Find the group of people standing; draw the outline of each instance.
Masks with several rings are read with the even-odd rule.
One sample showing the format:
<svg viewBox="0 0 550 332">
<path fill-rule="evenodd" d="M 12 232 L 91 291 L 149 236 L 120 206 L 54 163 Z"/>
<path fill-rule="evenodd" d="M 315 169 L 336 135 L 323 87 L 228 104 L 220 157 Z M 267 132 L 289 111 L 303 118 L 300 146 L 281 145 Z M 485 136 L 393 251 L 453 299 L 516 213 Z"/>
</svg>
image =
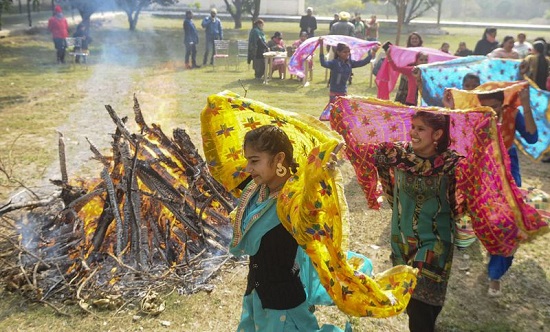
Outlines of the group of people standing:
<svg viewBox="0 0 550 332">
<path fill-rule="evenodd" d="M 208 64 L 213 65 L 213 61 L 215 53 L 215 40 L 223 40 L 223 30 L 221 21 L 217 16 L 217 9 L 213 7 L 210 11 L 210 15 L 204 18 L 201 23 L 202 28 L 205 30 L 205 51 L 202 64 L 203 66 Z M 185 51 L 185 65 L 186 69 L 200 68 L 196 61 L 197 47 L 199 43 L 199 38 L 197 29 L 193 21 L 194 13 L 190 10 L 186 10 L 185 17 L 183 24 Z"/>
<path fill-rule="evenodd" d="M 48 21 L 48 30 L 51 32 L 54 46 L 56 50 L 56 61 L 59 65 L 65 63 L 66 48 L 68 48 L 67 39 L 69 36 L 69 26 L 67 21 L 63 14 L 62 6 L 56 5 L 53 10 L 53 14 Z M 81 21 L 78 25 L 72 37 L 80 39 L 79 43 L 74 45 L 74 51 L 82 53 L 88 50 L 88 47 L 92 40 L 90 36 L 90 19 Z M 80 62 L 80 56 L 76 54 L 75 62 Z M 86 59 L 82 60 L 86 62 Z"/>
<path fill-rule="evenodd" d="M 392 261 L 394 265 L 410 265 L 420 270 L 418 283 L 407 308 L 410 331 L 434 331 L 436 320 L 444 304 L 452 262 L 454 247 L 466 244 L 455 239 L 457 229 L 462 227 L 465 208 L 457 186 L 459 166 L 464 157 L 451 149 L 450 118 L 447 114 L 420 111 L 413 116 L 409 133 L 411 142 L 385 142 L 370 150 L 368 158 L 375 166 L 387 199 L 393 212 L 391 222 Z M 292 154 L 287 137 L 275 127 L 262 127 L 247 134 L 244 145 L 245 156 L 248 161 L 247 171 L 251 174 L 254 184 L 245 200 L 241 199 L 239 208 L 246 212 L 263 204 L 265 196 L 276 201 L 276 193 L 289 178 L 287 170 L 296 168 L 287 156 Z M 286 329 L 310 331 L 301 327 L 302 322 L 312 322 L 317 331 L 316 323 L 304 309 L 305 299 L 302 295 L 296 303 L 277 306 L 266 305 L 268 294 L 262 294 L 261 289 L 249 285 L 244 302 L 240 327 L 267 326 L 278 324 Z M 353 68 L 362 66 L 370 62 L 378 50 L 376 45 L 363 60 L 351 60 L 349 46 L 343 43 L 336 46 L 334 60 L 324 57 L 323 38 L 319 38 L 320 65 L 331 70 L 330 89 L 330 102 L 346 93 L 347 82 Z M 500 92 L 479 95 L 479 104 L 494 108 L 499 123 L 512 120 L 514 129 L 529 143 L 537 142 L 538 132 L 531 110 L 528 87 L 519 92 L 523 113 L 517 112 L 511 120 L 503 120 L 504 108 L 504 94 Z M 398 97 L 402 104 L 416 106 L 418 93 L 418 65 L 428 63 L 428 54 L 419 51 L 413 63 L 399 69 L 393 62 L 389 45 L 385 43 L 386 61 L 403 75 Z M 544 89 L 548 75 L 547 47 L 544 41 L 536 40 L 521 66 L 520 73 L 526 75 Z M 495 30 L 487 29 L 482 40 L 476 45 L 476 52 L 499 58 L 519 58 L 519 52 L 512 49 L 528 45 L 524 39 L 515 44 L 513 37 L 505 37 L 499 49 Z M 256 77 L 263 75 L 263 54 L 269 47 L 263 32 L 263 20 L 257 20 L 250 34 L 249 61 L 254 61 Z M 488 267 L 489 284 L 488 296 L 501 296 L 500 279 L 512 264 L 513 256 L 490 255 Z M 256 220 L 257 225 L 271 223 L 272 229 L 260 236 L 260 248 L 251 253 L 250 275 L 255 273 L 257 256 L 269 242 L 280 222 L 275 215 L 265 216 Z M 354 36 L 355 27 L 344 13 L 331 26 L 330 33 Z M 517 153 L 513 145 L 507 145 L 513 180 L 517 186 L 521 186 Z M 288 260 L 285 282 L 295 279 L 298 268 L 294 263 L 296 246 L 292 245 L 285 255 Z M 464 76 L 463 89 L 473 89 L 480 85 L 480 78 L 474 74 Z M 423 40 L 419 33 L 411 33 L 407 41 L 407 47 L 423 47 Z M 304 21 L 311 23 L 300 27 L 304 37 L 315 35 L 309 10 Z M 249 214 L 236 229 L 237 233 L 245 231 L 248 218 L 255 218 Z M 281 325 L 282 317 L 291 318 Z M 463 52 L 467 49 L 464 43 L 459 51 Z M 455 106 L 443 100 L 448 108 Z M 282 258 L 273 256 L 271 262 Z M 511 122 L 501 126 L 512 126 Z"/>
</svg>

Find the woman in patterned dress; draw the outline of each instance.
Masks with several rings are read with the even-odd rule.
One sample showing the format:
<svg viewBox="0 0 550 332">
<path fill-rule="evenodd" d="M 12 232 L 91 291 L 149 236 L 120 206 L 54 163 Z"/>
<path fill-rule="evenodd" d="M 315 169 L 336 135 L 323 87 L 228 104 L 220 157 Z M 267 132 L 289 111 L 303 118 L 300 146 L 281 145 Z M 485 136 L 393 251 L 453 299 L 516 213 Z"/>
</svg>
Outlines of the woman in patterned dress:
<svg viewBox="0 0 550 332">
<path fill-rule="evenodd" d="M 411 142 L 382 143 L 377 147 L 374 157 L 385 195 L 392 209 L 391 233 L 392 261 L 394 265 L 406 264 L 419 269 L 418 283 L 407 308 L 410 331 L 434 331 L 436 319 L 444 303 L 451 268 L 455 238 L 455 222 L 459 215 L 460 208 L 455 189 L 455 170 L 461 157 L 455 151 L 448 149 L 451 142 L 449 132 L 449 115 L 420 111 L 413 116 L 410 134 Z"/>
</svg>

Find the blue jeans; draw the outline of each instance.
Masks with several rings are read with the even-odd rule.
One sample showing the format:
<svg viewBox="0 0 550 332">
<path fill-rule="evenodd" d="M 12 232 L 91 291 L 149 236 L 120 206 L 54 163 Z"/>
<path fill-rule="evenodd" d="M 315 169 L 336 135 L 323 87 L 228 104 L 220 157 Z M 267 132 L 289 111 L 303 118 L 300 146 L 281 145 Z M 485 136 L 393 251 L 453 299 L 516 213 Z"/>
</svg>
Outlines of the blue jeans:
<svg viewBox="0 0 550 332">
<path fill-rule="evenodd" d="M 214 64 L 213 63 L 213 59 L 215 52 L 215 48 L 214 41 L 218 39 L 219 38 L 213 37 L 209 37 L 207 36 L 206 38 L 205 51 L 203 59 L 203 65 L 207 65 L 207 60 L 209 57 L 209 53 L 210 55 L 210 65 Z"/>
</svg>

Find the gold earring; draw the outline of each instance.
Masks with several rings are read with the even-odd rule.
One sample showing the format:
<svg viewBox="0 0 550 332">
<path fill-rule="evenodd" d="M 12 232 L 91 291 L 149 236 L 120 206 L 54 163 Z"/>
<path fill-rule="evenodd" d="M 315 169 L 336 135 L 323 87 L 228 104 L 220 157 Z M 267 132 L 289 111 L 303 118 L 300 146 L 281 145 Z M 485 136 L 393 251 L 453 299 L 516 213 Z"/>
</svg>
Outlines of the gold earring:
<svg viewBox="0 0 550 332">
<path fill-rule="evenodd" d="M 277 164 L 276 175 L 280 177 L 284 177 L 285 176 L 287 172 L 287 168 L 282 165 L 282 163 L 279 163 Z"/>
</svg>

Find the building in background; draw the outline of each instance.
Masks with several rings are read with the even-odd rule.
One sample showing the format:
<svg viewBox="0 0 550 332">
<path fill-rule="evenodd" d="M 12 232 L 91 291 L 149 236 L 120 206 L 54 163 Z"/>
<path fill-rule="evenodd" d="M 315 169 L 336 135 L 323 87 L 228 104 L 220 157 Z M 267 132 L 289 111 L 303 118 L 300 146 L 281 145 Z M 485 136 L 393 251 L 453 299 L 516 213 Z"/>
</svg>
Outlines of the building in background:
<svg viewBox="0 0 550 332">
<path fill-rule="evenodd" d="M 305 0 L 262 0 L 260 7 L 260 15 L 303 15 L 305 12 Z M 226 6 L 224 0 L 179 0 L 175 6 L 181 6 L 201 11 L 207 11 L 214 6 L 218 11 L 218 13 L 226 13 Z M 201 7 L 197 9 L 196 3 Z"/>
</svg>

